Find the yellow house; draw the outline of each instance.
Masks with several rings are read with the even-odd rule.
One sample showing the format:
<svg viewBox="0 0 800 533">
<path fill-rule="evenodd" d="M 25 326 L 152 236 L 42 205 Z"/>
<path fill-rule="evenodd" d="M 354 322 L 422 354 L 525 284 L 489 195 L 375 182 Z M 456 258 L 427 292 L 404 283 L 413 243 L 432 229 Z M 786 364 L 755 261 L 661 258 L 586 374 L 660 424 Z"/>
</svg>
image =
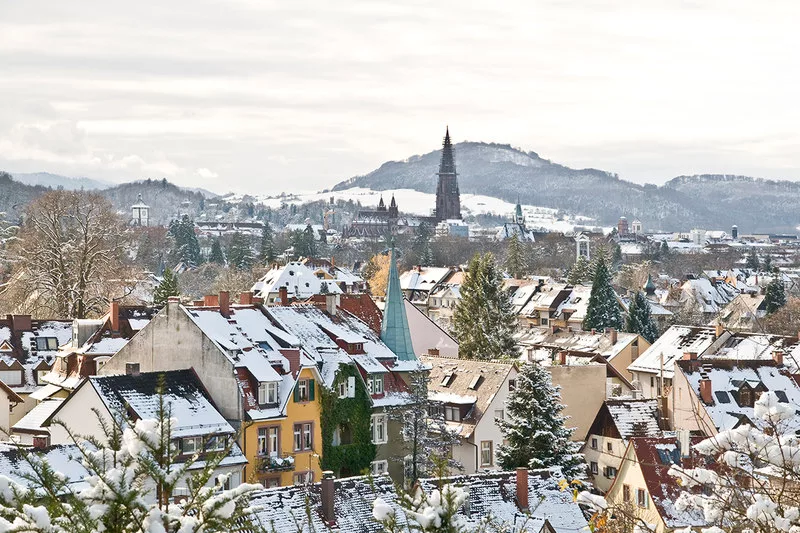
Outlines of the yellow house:
<svg viewBox="0 0 800 533">
<path fill-rule="evenodd" d="M 302 368 L 281 410 L 283 415 L 274 418 L 250 420 L 243 425 L 241 441 L 243 449 L 249 463 L 245 470 L 245 479 L 249 482 L 262 484 L 266 487 L 273 487 L 316 482 L 321 480 L 320 454 L 322 449 L 320 387 L 321 380 L 315 366 Z"/>
</svg>

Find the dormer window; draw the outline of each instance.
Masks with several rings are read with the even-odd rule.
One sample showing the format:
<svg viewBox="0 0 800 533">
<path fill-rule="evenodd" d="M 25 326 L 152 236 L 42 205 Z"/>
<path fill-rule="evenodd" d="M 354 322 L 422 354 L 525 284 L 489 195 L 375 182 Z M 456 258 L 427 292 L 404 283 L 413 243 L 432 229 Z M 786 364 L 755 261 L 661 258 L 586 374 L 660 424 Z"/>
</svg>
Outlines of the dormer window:
<svg viewBox="0 0 800 533">
<path fill-rule="evenodd" d="M 278 404 L 278 382 L 260 382 L 258 390 L 258 400 L 260 405 Z"/>
<path fill-rule="evenodd" d="M 36 337 L 36 347 L 37 351 L 58 351 L 58 341 L 56 337 Z"/>
<path fill-rule="evenodd" d="M 370 395 L 378 395 L 384 393 L 384 376 L 381 374 L 372 374 L 367 377 L 367 385 L 368 391 Z"/>
<path fill-rule="evenodd" d="M 455 376 L 455 374 L 451 373 L 447 373 L 443 378 L 440 384 L 443 387 L 449 387 L 449 386 L 452 382 Z"/>
<path fill-rule="evenodd" d="M 752 407 L 754 403 L 753 400 L 753 393 L 749 388 L 745 387 L 740 390 L 740 405 L 744 407 Z"/>
</svg>

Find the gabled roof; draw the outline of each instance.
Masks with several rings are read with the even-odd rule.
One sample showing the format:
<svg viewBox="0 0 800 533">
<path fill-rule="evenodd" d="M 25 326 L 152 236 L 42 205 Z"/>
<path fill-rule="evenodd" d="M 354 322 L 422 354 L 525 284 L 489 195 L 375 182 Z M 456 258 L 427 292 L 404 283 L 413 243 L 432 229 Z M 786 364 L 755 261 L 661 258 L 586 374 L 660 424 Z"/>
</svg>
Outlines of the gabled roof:
<svg viewBox="0 0 800 533">
<path fill-rule="evenodd" d="M 590 434 L 602 434 L 608 436 L 608 431 L 601 425 L 611 423 L 614 437 L 625 440 L 635 437 L 659 437 L 663 434 L 658 423 L 658 399 L 617 399 L 615 400 L 606 400 L 597 415 L 589 431 Z"/>
<path fill-rule="evenodd" d="M 639 337 L 636 333 L 616 332 L 616 342 L 614 342 L 612 333 L 606 333 L 561 329 L 554 331 L 547 327 L 534 327 L 522 331 L 515 335 L 516 340 L 523 348 L 527 347 L 538 348 L 546 348 L 557 351 L 563 350 L 601 355 L 607 360 L 611 361 L 624 349 Z"/>
<path fill-rule="evenodd" d="M 49 399 L 41 402 L 32 409 L 11 428 L 12 433 L 24 433 L 38 435 L 49 435 L 49 431 L 45 426 L 47 421 L 52 415 L 63 403 L 64 399 Z"/>
<path fill-rule="evenodd" d="M 281 267 L 275 267 L 269 271 L 252 286 L 251 290 L 256 296 L 265 298 L 271 293 L 277 293 L 281 287 L 286 287 L 289 296 L 306 299 L 316 294 L 321 294 L 323 281 L 331 294 L 338 294 L 342 292 L 338 284 L 338 272 L 331 273 L 332 279 L 321 279 L 315 274 L 316 269 L 299 261 L 292 261 Z M 348 273 L 341 281 L 351 285 L 354 281 L 352 273 Z"/>
<path fill-rule="evenodd" d="M 716 340 L 714 327 L 671 326 L 644 352 L 628 366 L 628 370 L 632 372 L 659 373 L 661 369 L 662 355 L 664 378 L 673 379 L 673 363 L 682 358 L 685 352 L 693 352 L 701 356 L 709 349 Z"/>
<path fill-rule="evenodd" d="M 57 472 L 64 477 L 71 489 L 76 491 L 89 487 L 85 480 L 89 474 L 83 464 L 82 455 L 77 446 L 73 445 L 61 445 L 51 446 L 45 449 L 35 451 Z M 0 450 L 0 472 L 19 485 L 28 487 L 32 484 L 27 477 L 35 474 L 30 464 L 25 458 L 23 451 L 14 447 Z M 45 489 L 37 488 L 38 493 Z"/>
</svg>

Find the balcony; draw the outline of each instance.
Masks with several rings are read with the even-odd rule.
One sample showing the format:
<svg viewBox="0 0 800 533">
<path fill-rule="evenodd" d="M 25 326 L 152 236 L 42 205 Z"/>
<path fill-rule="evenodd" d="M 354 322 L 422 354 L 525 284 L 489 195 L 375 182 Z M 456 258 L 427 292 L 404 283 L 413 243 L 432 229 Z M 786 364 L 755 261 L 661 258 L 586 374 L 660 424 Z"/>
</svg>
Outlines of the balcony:
<svg viewBox="0 0 800 533">
<path fill-rule="evenodd" d="M 267 456 L 268 455 L 259 456 L 257 469 L 262 472 L 269 472 L 290 471 L 294 469 L 295 458 L 290 455 L 283 455 L 274 453 Z"/>
</svg>

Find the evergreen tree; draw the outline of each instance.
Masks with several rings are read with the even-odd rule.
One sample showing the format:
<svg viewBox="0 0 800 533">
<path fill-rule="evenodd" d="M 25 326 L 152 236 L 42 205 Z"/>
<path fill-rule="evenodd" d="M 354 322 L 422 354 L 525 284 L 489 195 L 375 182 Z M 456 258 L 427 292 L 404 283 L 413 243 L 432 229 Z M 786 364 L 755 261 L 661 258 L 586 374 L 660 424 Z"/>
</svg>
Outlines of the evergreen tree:
<svg viewBox="0 0 800 533">
<path fill-rule="evenodd" d="M 274 245 L 272 229 L 269 222 L 265 222 L 262 230 L 261 241 L 258 259 L 262 265 L 274 262 L 276 257 Z"/>
<path fill-rule="evenodd" d="M 590 277 L 590 272 L 591 266 L 589 260 L 584 255 L 580 255 L 569 272 L 567 278 L 567 283 L 573 286 L 581 284 L 588 280 Z"/>
<path fill-rule="evenodd" d="M 764 303 L 767 315 L 771 314 L 778 310 L 786 304 L 787 300 L 784 284 L 777 273 L 773 280 L 766 287 Z"/>
<path fill-rule="evenodd" d="M 762 266 L 763 271 L 766 272 L 772 272 L 773 268 L 772 263 L 772 259 L 771 255 L 767 255 L 764 260 Z"/>
<path fill-rule="evenodd" d="M 433 254 L 430 243 L 432 234 L 431 228 L 428 223 L 422 221 L 417 228 L 412 246 L 412 254 L 416 259 L 417 264 L 424 266 L 431 266 L 434 262 Z"/>
<path fill-rule="evenodd" d="M 514 233 L 508 241 L 508 247 L 505 265 L 507 272 L 514 278 L 520 279 L 527 273 L 528 269 L 527 260 L 523 244 L 519 239 L 518 233 Z"/>
<path fill-rule="evenodd" d="M 253 263 L 253 256 L 248 237 L 239 232 L 235 232 L 232 236 L 231 240 L 228 246 L 227 256 L 229 266 L 241 270 L 250 268 Z"/>
<path fill-rule="evenodd" d="M 330 294 L 330 290 L 327 281 L 322 281 L 320 285 L 320 287 L 319 294 L 324 295 Z"/>
<path fill-rule="evenodd" d="M 197 265 L 201 262 L 200 249 L 198 241 L 194 229 L 194 222 L 185 214 L 177 221 L 173 220 L 170 224 L 168 232 L 173 242 L 173 248 L 170 255 L 173 262 L 185 262 L 189 264 Z"/>
<path fill-rule="evenodd" d="M 660 248 L 660 256 L 662 259 L 668 257 L 670 253 L 670 250 L 666 240 L 662 240 Z"/>
<path fill-rule="evenodd" d="M 614 248 L 612 255 L 612 264 L 615 269 L 617 269 L 621 266 L 623 262 L 623 258 L 621 248 L 618 243 Z"/>
<path fill-rule="evenodd" d="M 525 363 L 516 377 L 516 388 L 510 392 L 506 401 L 506 418 L 496 420 L 505 441 L 498 447 L 497 458 L 499 465 L 506 470 L 524 467 L 535 469 L 542 468 L 560 467 L 564 476 L 570 480 L 581 475 L 585 468 L 582 457 L 579 453 L 580 444 L 570 440 L 574 429 L 565 427 L 566 417 L 560 414 L 564 407 L 560 402 L 560 388 L 552 385 L 551 377 L 547 369 L 536 363 Z"/>
<path fill-rule="evenodd" d="M 503 278 L 491 252 L 483 255 L 477 254 L 470 260 L 460 291 L 461 298 L 453 314 L 453 330 L 459 342 L 460 355 L 468 359 L 516 358 L 519 350 L 513 337 L 516 329 L 517 319 L 513 311 L 510 296 L 503 286 Z"/>
<path fill-rule="evenodd" d="M 651 344 L 659 337 L 658 329 L 651 315 L 650 307 L 643 293 L 638 290 L 631 300 L 626 321 L 626 331 L 632 333 L 638 334 L 647 340 Z"/>
<path fill-rule="evenodd" d="M 210 253 L 209 258 L 209 262 L 214 263 L 220 265 L 225 265 L 225 259 L 219 239 L 215 239 L 212 244 Z"/>
<path fill-rule="evenodd" d="M 179 296 L 180 292 L 178 284 L 177 276 L 170 268 L 166 268 L 164 272 L 163 277 L 159 285 L 155 287 L 153 294 L 153 301 L 155 306 L 162 306 L 166 304 L 169 297 L 174 296 Z"/>
<path fill-rule="evenodd" d="M 315 257 L 317 253 L 316 248 L 316 239 L 314 228 L 308 223 L 304 231 L 304 240 L 306 247 L 306 257 Z"/>
<path fill-rule="evenodd" d="M 751 250 L 746 258 L 745 266 L 748 269 L 756 271 L 760 268 L 760 262 L 757 254 L 755 249 L 751 249 Z"/>
<path fill-rule="evenodd" d="M 584 330 L 615 328 L 619 330 L 623 328 L 623 319 L 621 310 L 617 300 L 615 292 L 611 284 L 611 277 L 607 267 L 604 254 L 598 253 L 595 260 L 594 277 L 586 314 L 583 324 Z"/>
</svg>

